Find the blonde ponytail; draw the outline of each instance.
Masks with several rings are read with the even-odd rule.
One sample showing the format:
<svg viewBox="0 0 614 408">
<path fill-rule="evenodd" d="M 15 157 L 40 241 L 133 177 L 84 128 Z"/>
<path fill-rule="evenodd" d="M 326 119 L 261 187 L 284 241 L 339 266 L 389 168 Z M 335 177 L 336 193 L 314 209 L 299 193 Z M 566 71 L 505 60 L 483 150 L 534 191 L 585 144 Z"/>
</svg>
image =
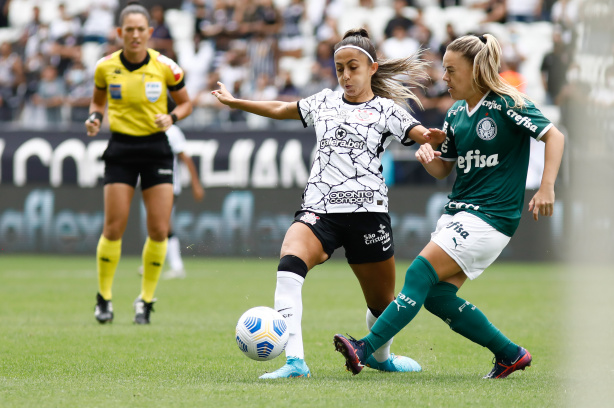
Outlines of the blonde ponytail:
<svg viewBox="0 0 614 408">
<path fill-rule="evenodd" d="M 511 108 L 525 108 L 527 100 L 531 101 L 527 96 L 505 81 L 499 74 L 502 53 L 500 45 L 494 36 L 487 34 L 478 36 L 472 35 L 466 35 L 455 40 L 447 46 L 446 51 L 458 52 L 462 55 L 471 63 L 473 68 L 472 85 L 474 89 L 481 93 L 485 93 L 490 90 L 501 96 L 508 96 L 513 100 L 514 104 Z"/>
</svg>

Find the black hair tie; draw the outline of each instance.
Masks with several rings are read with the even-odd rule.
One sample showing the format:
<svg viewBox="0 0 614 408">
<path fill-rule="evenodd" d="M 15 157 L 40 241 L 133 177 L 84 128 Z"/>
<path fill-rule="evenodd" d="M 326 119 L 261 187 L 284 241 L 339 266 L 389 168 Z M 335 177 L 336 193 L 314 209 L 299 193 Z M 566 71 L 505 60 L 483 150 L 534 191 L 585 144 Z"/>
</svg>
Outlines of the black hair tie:
<svg viewBox="0 0 614 408">
<path fill-rule="evenodd" d="M 479 35 L 478 37 L 481 42 L 485 44 L 487 43 L 487 42 L 486 38 L 482 35 Z"/>
</svg>

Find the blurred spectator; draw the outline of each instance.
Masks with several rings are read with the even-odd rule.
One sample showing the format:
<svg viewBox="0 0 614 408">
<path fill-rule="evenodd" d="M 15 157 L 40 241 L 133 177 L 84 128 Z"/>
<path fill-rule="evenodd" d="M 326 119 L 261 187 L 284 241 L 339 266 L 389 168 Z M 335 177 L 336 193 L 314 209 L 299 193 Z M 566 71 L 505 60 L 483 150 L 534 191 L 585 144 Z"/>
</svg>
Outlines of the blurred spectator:
<svg viewBox="0 0 614 408">
<path fill-rule="evenodd" d="M 249 76 L 250 82 L 254 83 L 263 75 L 269 78 L 275 78 L 277 71 L 279 56 L 276 39 L 272 36 L 265 35 L 263 31 L 257 30 L 248 42 L 247 49 L 247 61 L 250 69 Z"/>
<path fill-rule="evenodd" d="M 198 36 L 198 41 L 201 41 L 205 39 L 201 30 L 201 25 L 206 19 L 208 15 L 208 11 L 204 0 L 184 0 L 184 5 L 181 7 L 185 10 L 194 14 L 195 31 L 194 31 L 196 36 Z M 186 6 L 186 3 L 190 4 L 190 6 Z"/>
<path fill-rule="evenodd" d="M 335 67 L 333 50 L 333 46 L 326 42 L 319 42 L 316 47 L 316 52 L 315 59 L 323 68 L 328 69 L 330 68 L 333 73 L 336 69 Z"/>
<path fill-rule="evenodd" d="M 119 0 L 90 0 L 90 4 L 85 14 L 86 18 L 84 23 L 82 32 L 83 36 L 83 42 L 95 42 L 102 44 L 106 42 L 115 25 L 114 19 L 115 13 L 119 5 Z"/>
<path fill-rule="evenodd" d="M 153 32 L 150 39 L 150 47 L 158 51 L 162 54 L 176 61 L 176 56 L 173 47 L 173 39 L 169 29 L 165 22 L 164 15 L 164 8 L 159 5 L 154 5 L 150 10 L 150 14 L 152 22 Z"/>
<path fill-rule="evenodd" d="M 439 48 L 440 59 L 441 58 L 442 58 L 445 53 L 447 46 L 451 43 L 457 38 L 458 38 L 457 34 L 455 33 L 453 25 L 451 23 L 447 23 L 446 26 L 446 36 Z"/>
<path fill-rule="evenodd" d="M 255 89 L 251 96 L 252 100 L 273 101 L 278 99 L 278 93 L 277 89 L 272 82 L 270 77 L 265 74 L 261 74 L 257 79 Z M 262 116 L 250 114 L 245 117 L 249 128 L 252 129 L 262 129 L 271 126 L 273 122 L 272 119 Z"/>
<path fill-rule="evenodd" d="M 315 35 L 318 42 L 326 42 L 332 46 L 341 40 L 341 37 L 338 32 L 337 27 L 337 20 L 331 16 L 326 16 L 322 24 L 317 27 Z"/>
<path fill-rule="evenodd" d="M 50 31 L 49 36 L 53 41 L 57 41 L 62 38 L 69 37 L 77 38 L 80 34 L 81 30 L 81 24 L 78 18 L 75 17 L 68 14 L 65 3 L 59 3 L 58 8 L 59 18 L 52 20 L 49 26 Z"/>
<path fill-rule="evenodd" d="M 420 48 L 425 49 L 432 49 L 436 50 L 439 49 L 440 44 L 435 40 L 429 27 L 425 24 L 421 12 L 420 12 L 417 19 L 414 22 L 414 26 L 410 30 L 410 37 L 419 42 Z"/>
<path fill-rule="evenodd" d="M 302 0 L 291 0 L 291 2 L 282 12 L 282 18 L 283 24 L 280 33 L 279 48 L 282 56 L 291 56 L 299 59 L 302 56 L 304 41 L 301 31 L 300 25 L 305 13 L 305 8 Z"/>
<path fill-rule="evenodd" d="M 70 107 L 70 118 L 72 122 L 78 123 L 82 124 L 89 116 L 89 107 L 93 93 L 94 84 L 92 79 L 88 77 L 85 67 L 78 58 L 72 65 L 70 69 L 65 74 L 67 89 L 67 102 Z"/>
<path fill-rule="evenodd" d="M 555 30 L 553 34 L 553 50 L 544 56 L 541 66 L 542 80 L 546 91 L 547 103 L 551 104 L 555 103 L 559 94 L 566 82 L 566 73 L 571 61 L 571 56 L 567 48 L 562 39 L 560 32 Z"/>
<path fill-rule="evenodd" d="M 198 125 L 220 127 L 222 124 L 222 111 L 228 111 L 229 109 L 226 105 L 220 104 L 216 97 L 210 93 L 214 90 L 219 89 L 219 85 L 216 83 L 221 80 L 218 71 L 212 71 L 206 78 L 206 83 L 203 89 L 193 97 L 192 102 L 197 112 L 189 117 L 198 122 Z"/>
<path fill-rule="evenodd" d="M 575 27 L 579 17 L 580 7 L 578 0 L 559 0 L 552 6 L 551 15 L 552 22 L 561 30 L 563 42 L 569 46 L 573 44 L 574 33 Z"/>
<path fill-rule="evenodd" d="M 294 84 L 290 72 L 286 71 L 282 71 L 279 76 L 278 91 L 277 100 L 282 101 L 291 102 L 300 100 L 300 93 L 297 87 Z"/>
<path fill-rule="evenodd" d="M 520 91 L 524 93 L 526 92 L 526 81 L 523 75 L 519 71 L 520 60 L 517 58 L 512 58 L 510 59 L 503 57 L 501 71 L 500 75 L 506 82 L 515 87 Z"/>
<path fill-rule="evenodd" d="M 486 16 L 482 22 L 483 23 L 493 22 L 500 23 L 505 23 L 507 19 L 506 0 L 487 0 L 472 4 L 471 8 L 477 8 L 485 10 Z"/>
<path fill-rule="evenodd" d="M 194 96 L 204 89 L 206 85 L 207 75 L 212 64 L 214 51 L 210 41 L 201 40 L 200 34 L 194 34 L 194 45 L 193 52 L 188 46 L 178 56 L 178 63 L 184 70 L 186 87 L 189 95 Z"/>
<path fill-rule="evenodd" d="M 58 7 L 60 18 L 52 21 L 49 26 L 49 35 L 51 42 L 51 48 L 49 53 L 51 64 L 57 68 L 58 74 L 61 77 L 74 59 L 80 55 L 80 43 L 79 39 L 81 28 L 79 19 L 68 14 L 64 3 L 60 3 Z"/>
<path fill-rule="evenodd" d="M 308 97 L 317 93 L 324 89 L 334 89 L 337 87 L 338 83 L 335 73 L 335 68 L 329 66 L 325 67 L 317 61 L 312 65 L 310 78 L 306 84 L 300 89 L 300 96 L 304 98 Z"/>
<path fill-rule="evenodd" d="M 13 52 L 11 43 L 3 42 L 0 46 L 0 121 L 8 121 L 12 120 L 14 111 L 20 104 L 19 99 L 20 85 L 24 83 L 24 79 L 23 64 L 21 59 L 17 53 Z"/>
<path fill-rule="evenodd" d="M 56 124 L 61 123 L 62 119 L 61 109 L 67 93 L 64 81 L 58 74 L 58 70 L 53 65 L 48 65 L 43 68 L 37 92 L 33 97 L 34 104 L 44 108 L 46 116 L 47 123 Z"/>
<path fill-rule="evenodd" d="M 398 25 L 393 28 L 392 37 L 385 39 L 380 48 L 381 52 L 383 53 L 385 58 L 404 58 L 414 53 L 420 49 L 420 45 L 416 39 L 409 37 L 408 33 L 402 25 Z"/>
<path fill-rule="evenodd" d="M 427 69 L 428 80 L 423 83 L 424 88 L 416 88 L 414 91 L 422 104 L 423 110 L 413 104 L 411 105 L 413 109 L 413 116 L 420 121 L 426 127 L 435 127 L 440 128 L 443 124 L 447 111 L 454 103 L 448 92 L 448 85 L 442 80 L 443 74 L 441 68 L 441 64 L 436 64 L 435 61 L 439 61 L 439 57 L 432 53 L 427 51 L 424 56 L 424 59 L 431 62 Z"/>
<path fill-rule="evenodd" d="M 541 0 L 506 0 L 506 13 L 508 22 L 521 22 L 530 23 L 535 21 L 540 12 L 540 4 Z"/>
<path fill-rule="evenodd" d="M 9 26 L 9 9 L 11 1 L 12 0 L 0 0 L 0 28 L 7 27 Z"/>
<path fill-rule="evenodd" d="M 235 8 L 233 3 L 228 0 L 215 0 L 214 8 L 210 11 L 207 11 L 205 18 L 200 22 L 199 31 L 203 38 L 211 41 L 215 52 L 213 63 L 213 68 L 216 69 L 222 61 L 224 57 L 224 53 L 230 49 L 230 44 L 233 39 L 237 38 L 239 25 L 235 19 Z"/>
<path fill-rule="evenodd" d="M 384 33 L 386 38 L 389 38 L 393 36 L 393 29 L 398 26 L 403 27 L 406 32 L 414 25 L 413 21 L 405 16 L 403 13 L 404 8 L 407 6 L 407 2 L 404 0 L 394 0 L 393 5 L 394 11 L 394 15 L 388 22 L 385 28 Z"/>
<path fill-rule="evenodd" d="M 557 0 L 543 0 L 541 1 L 540 14 L 540 19 L 543 21 L 551 21 L 551 13 L 553 5 L 555 4 Z"/>
<path fill-rule="evenodd" d="M 224 57 L 224 60 L 221 64 L 218 70 L 220 74 L 220 80 L 229 90 L 231 89 L 243 94 L 240 90 L 243 83 L 248 77 L 247 60 L 245 50 L 237 46 L 227 51 Z"/>
<path fill-rule="evenodd" d="M 40 9 L 37 5 L 32 8 L 32 19 L 23 27 L 21 35 L 19 41 L 20 46 L 23 50 L 22 55 L 25 59 L 27 57 L 26 50 L 28 41 L 31 37 L 35 37 L 41 28 L 42 24 L 40 18 Z"/>
<path fill-rule="evenodd" d="M 460 0 L 439 0 L 440 7 L 444 8 L 447 7 L 461 6 L 462 5 L 462 1 Z"/>
<path fill-rule="evenodd" d="M 277 34 L 281 27 L 281 17 L 271 0 L 259 0 L 255 1 L 241 2 L 237 8 L 237 12 L 239 20 L 239 35 L 243 38 L 250 38 L 254 33 L 258 32 L 266 36 L 273 36 Z"/>
</svg>

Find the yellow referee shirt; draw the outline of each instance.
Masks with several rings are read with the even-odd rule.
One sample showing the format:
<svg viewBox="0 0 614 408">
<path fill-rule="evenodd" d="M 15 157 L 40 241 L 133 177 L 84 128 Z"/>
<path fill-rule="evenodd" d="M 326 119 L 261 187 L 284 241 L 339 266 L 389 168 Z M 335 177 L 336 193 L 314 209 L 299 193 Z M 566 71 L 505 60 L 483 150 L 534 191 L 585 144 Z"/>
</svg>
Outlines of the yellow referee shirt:
<svg viewBox="0 0 614 408">
<path fill-rule="evenodd" d="M 121 50 L 107 56 L 98 61 L 95 71 L 95 85 L 98 89 L 107 91 L 108 113 L 111 131 L 133 136 L 147 136 L 161 131 L 155 124 L 155 115 L 159 113 L 167 114 L 167 90 L 176 91 L 184 87 L 184 72 L 174 61 L 152 49 L 147 49 L 147 56 L 141 64 L 132 64 L 126 60 Z"/>
</svg>

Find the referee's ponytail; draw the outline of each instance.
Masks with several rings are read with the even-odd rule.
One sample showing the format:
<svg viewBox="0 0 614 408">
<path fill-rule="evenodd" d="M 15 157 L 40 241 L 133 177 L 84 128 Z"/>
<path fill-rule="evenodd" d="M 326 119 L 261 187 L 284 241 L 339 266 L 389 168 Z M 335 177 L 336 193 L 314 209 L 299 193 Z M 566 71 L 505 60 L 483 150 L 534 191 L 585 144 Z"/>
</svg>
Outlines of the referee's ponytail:
<svg viewBox="0 0 614 408">
<path fill-rule="evenodd" d="M 526 106 L 526 101 L 530 99 L 516 88 L 508 83 L 499 75 L 499 71 L 502 51 L 500 46 L 495 37 L 489 34 L 479 35 L 468 35 L 458 38 L 447 46 L 446 51 L 456 52 L 461 54 L 465 58 L 472 64 L 473 70 L 472 87 L 481 93 L 485 93 L 490 90 L 502 96 L 505 95 L 509 96 L 514 102 L 513 108 L 522 108 Z"/>
<path fill-rule="evenodd" d="M 149 26 L 151 20 L 150 15 L 147 9 L 137 1 L 130 1 L 127 5 L 121 12 L 119 16 L 119 26 L 122 26 L 124 21 L 125 17 L 130 14 L 139 14 L 143 15 L 146 19 Z"/>
<path fill-rule="evenodd" d="M 374 95 L 394 100 L 397 103 L 411 109 L 408 100 L 412 100 L 422 109 L 422 104 L 416 95 L 412 92 L 412 88 L 418 87 L 422 87 L 428 78 L 426 70 L 429 63 L 421 59 L 421 50 L 405 58 L 389 59 L 378 59 L 375 47 L 371 41 L 367 30 L 362 28 L 348 30 L 341 41 L 335 45 L 334 49 L 336 50 L 344 46 L 351 46 L 360 47 L 373 61 L 378 63 L 378 69 L 371 79 L 371 87 Z"/>
</svg>

